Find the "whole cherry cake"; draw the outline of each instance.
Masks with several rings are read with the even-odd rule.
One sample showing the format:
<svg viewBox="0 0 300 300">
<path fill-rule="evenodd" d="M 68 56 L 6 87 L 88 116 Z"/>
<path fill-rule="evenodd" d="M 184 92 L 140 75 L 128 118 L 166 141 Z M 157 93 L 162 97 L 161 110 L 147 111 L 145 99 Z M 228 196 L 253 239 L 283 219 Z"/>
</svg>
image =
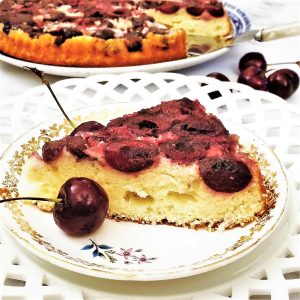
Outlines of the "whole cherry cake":
<svg viewBox="0 0 300 300">
<path fill-rule="evenodd" d="M 125 66 L 154 63 L 185 58 L 187 54 L 187 48 L 192 47 L 201 52 L 206 52 L 222 47 L 231 33 L 231 25 L 228 15 L 223 6 L 222 2 L 214 0 L 170 1 L 162 1 L 154 0 L 150 1 L 74 0 L 56 0 L 52 1 L 44 0 L 40 1 L 34 0 L 3 0 L 0 4 L 0 51 L 8 55 L 21 59 L 38 63 L 67 66 L 101 67 Z"/>
<path fill-rule="evenodd" d="M 60 186 L 71 177 L 87 177 L 96 181 L 104 188 L 109 198 L 108 217 L 145 223 L 161 223 L 196 228 L 202 226 L 228 228 L 238 225 L 243 226 L 268 210 L 270 206 L 264 194 L 261 172 L 257 162 L 241 151 L 238 136 L 229 133 L 221 122 L 216 116 L 206 113 L 205 108 L 198 102 L 185 98 L 178 100 L 167 101 L 155 106 L 111 120 L 106 126 L 94 121 L 82 123 L 69 135 L 59 140 L 46 142 L 42 148 L 42 153 L 34 152 L 23 168 L 22 179 L 23 183 L 20 187 L 20 194 L 24 196 L 56 197 Z M 54 207 L 48 202 L 41 202 L 37 205 L 44 210 L 50 210 Z"/>
</svg>

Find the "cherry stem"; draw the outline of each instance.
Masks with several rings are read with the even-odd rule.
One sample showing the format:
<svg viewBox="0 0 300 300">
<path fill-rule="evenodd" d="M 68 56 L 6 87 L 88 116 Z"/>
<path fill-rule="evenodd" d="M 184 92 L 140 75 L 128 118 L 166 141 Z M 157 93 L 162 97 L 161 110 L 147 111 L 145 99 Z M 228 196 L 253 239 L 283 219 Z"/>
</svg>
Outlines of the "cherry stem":
<svg viewBox="0 0 300 300">
<path fill-rule="evenodd" d="M 65 112 L 58 100 L 51 87 L 49 83 L 45 77 L 44 73 L 36 68 L 26 67 L 27 66 L 23 67 L 30 70 L 41 79 L 42 83 L 46 85 L 51 94 L 59 108 L 65 117 L 72 127 L 74 129 L 76 127 Z"/>
<path fill-rule="evenodd" d="M 292 64 L 296 64 L 300 66 L 300 61 L 296 61 L 294 62 L 287 62 L 275 63 L 271 63 L 267 65 L 269 66 L 279 65 Z"/>
<path fill-rule="evenodd" d="M 16 198 L 12 198 L 4 199 L 0 200 L 0 203 L 11 202 L 9 201 L 24 200 L 30 200 L 45 201 L 57 203 L 61 202 L 64 199 L 56 198 L 58 199 L 50 198 L 33 197 L 18 197 Z"/>
</svg>

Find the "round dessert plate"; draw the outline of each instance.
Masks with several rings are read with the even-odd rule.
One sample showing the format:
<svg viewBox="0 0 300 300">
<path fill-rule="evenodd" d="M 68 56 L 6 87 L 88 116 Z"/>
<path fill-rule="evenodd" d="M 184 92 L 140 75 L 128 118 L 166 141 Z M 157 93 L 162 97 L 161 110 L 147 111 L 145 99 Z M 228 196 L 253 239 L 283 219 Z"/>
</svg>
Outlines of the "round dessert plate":
<svg viewBox="0 0 300 300">
<path fill-rule="evenodd" d="M 113 74 L 117 74 L 131 72 L 157 72 L 172 71 L 190 67 L 202 63 L 212 60 L 226 53 L 231 48 L 224 48 L 210 53 L 178 60 L 153 64 L 134 66 L 123 67 L 101 68 L 97 67 L 93 68 L 73 67 L 68 67 L 48 65 L 29 62 L 8 56 L 0 52 L 0 60 L 18 67 L 34 67 L 48 74 L 73 77 L 86 77 L 91 75 L 108 73 Z M 247 15 L 237 7 L 227 2 L 223 5 L 225 5 L 231 19 L 233 27 L 233 36 L 237 36 L 249 30 L 251 26 L 250 21 Z"/>
<path fill-rule="evenodd" d="M 111 279 L 145 281 L 171 279 L 189 276 L 209 271 L 221 267 L 242 257 L 253 250 L 272 233 L 282 220 L 286 209 L 287 199 L 287 181 L 279 161 L 270 148 L 260 139 L 252 133 L 241 126 L 223 119 L 223 122 L 230 132 L 240 135 L 240 141 L 247 151 L 258 160 L 263 173 L 265 185 L 269 187 L 269 197 L 273 197 L 276 201 L 275 207 L 271 209 L 268 214 L 258 218 L 253 222 L 244 227 L 238 227 L 228 230 L 209 231 L 205 229 L 197 230 L 166 225 L 146 225 L 129 222 L 118 222 L 107 219 L 97 231 L 89 235 L 78 238 L 68 236 L 55 225 L 52 214 L 41 211 L 35 206 L 16 201 L 7 203 L 1 207 L 0 213 L 3 225 L 20 244 L 37 256 L 53 264 L 69 270 L 95 277 Z M 23 165 L 34 150 L 40 150 L 44 142 L 50 138 L 55 139 L 63 136 L 71 130 L 70 126 L 61 117 L 41 124 L 26 133 L 8 148 L 2 157 L 0 168 L 0 196 L 7 197 L 17 195 Z M 140 102 L 104 104 L 95 106 L 79 111 L 73 112 L 73 119 L 79 122 L 89 119 L 97 119 L 104 123 L 112 118 L 150 106 L 157 103 L 140 101 Z"/>
</svg>

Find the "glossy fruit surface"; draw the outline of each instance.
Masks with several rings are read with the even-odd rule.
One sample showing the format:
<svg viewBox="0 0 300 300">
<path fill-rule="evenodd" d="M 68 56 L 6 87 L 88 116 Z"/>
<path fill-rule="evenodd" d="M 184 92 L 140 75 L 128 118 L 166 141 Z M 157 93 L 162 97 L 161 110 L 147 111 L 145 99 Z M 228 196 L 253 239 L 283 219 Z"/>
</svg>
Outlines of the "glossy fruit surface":
<svg viewBox="0 0 300 300">
<path fill-rule="evenodd" d="M 259 68 L 254 66 L 251 66 L 244 70 L 243 70 L 238 78 L 238 82 L 244 84 L 245 84 L 257 90 L 267 91 L 267 79 L 265 75 L 265 71 Z"/>
<path fill-rule="evenodd" d="M 266 71 L 267 65 L 264 55 L 258 52 L 249 52 L 242 57 L 239 62 L 239 68 L 240 72 L 241 72 L 251 66 L 254 66 L 261 69 L 261 70 Z"/>
<path fill-rule="evenodd" d="M 145 141 L 135 140 L 137 141 L 124 141 L 108 143 L 105 148 L 104 152 L 106 160 L 111 167 L 119 171 L 129 173 L 136 172 L 140 171 L 149 167 L 154 163 L 155 159 L 158 155 L 158 150 L 155 145 Z"/>
<path fill-rule="evenodd" d="M 71 132 L 70 136 L 73 136 L 80 132 L 92 132 L 97 131 L 103 128 L 104 128 L 104 126 L 98 122 L 94 121 L 87 121 L 82 123 L 78 126 Z"/>
<path fill-rule="evenodd" d="M 276 71 L 269 76 L 267 80 L 268 82 L 268 91 L 281 97 L 286 100 L 289 97 L 298 89 L 299 85 L 299 77 L 297 73 L 292 70 L 288 69 L 281 69 Z"/>
<path fill-rule="evenodd" d="M 221 73 L 217 72 L 211 72 L 213 73 L 209 73 L 209 74 L 205 76 L 217 79 L 221 81 L 227 82 L 231 81 L 228 78 L 228 77 Z"/>
<path fill-rule="evenodd" d="M 90 179 L 81 177 L 73 178 L 66 181 L 61 188 L 57 197 L 64 200 L 55 204 L 53 214 L 55 222 L 59 228 L 69 235 L 79 236 L 93 232 L 102 225 L 106 216 L 108 208 L 108 196 L 102 187 L 94 181 Z"/>
<path fill-rule="evenodd" d="M 206 158 L 200 161 L 200 173 L 205 183 L 211 188 L 216 191 L 221 192 L 227 192 L 229 193 L 241 191 L 243 189 L 248 185 L 252 178 L 251 172 L 247 166 L 241 161 L 231 159 L 227 159 L 214 157 L 209 157 L 211 158 Z"/>
</svg>

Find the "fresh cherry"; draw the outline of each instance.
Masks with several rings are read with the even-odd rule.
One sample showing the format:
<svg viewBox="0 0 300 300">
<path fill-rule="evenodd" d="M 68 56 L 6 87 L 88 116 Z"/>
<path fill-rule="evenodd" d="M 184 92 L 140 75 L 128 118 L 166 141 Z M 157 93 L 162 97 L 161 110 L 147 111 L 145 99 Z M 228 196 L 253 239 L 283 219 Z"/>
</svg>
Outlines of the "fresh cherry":
<svg viewBox="0 0 300 300">
<path fill-rule="evenodd" d="M 96 182 L 87 178 L 79 177 L 77 178 L 71 178 L 64 183 L 59 192 L 58 197 L 63 200 L 59 203 L 55 203 L 53 214 L 55 222 L 59 228 L 69 235 L 79 236 L 93 232 L 101 226 L 106 216 L 108 208 L 108 196 L 102 187 Z"/>
<path fill-rule="evenodd" d="M 63 184 L 56 199 L 37 197 L 27 197 L 9 198 L 0 200 L 0 203 L 3 203 L 18 200 L 25 200 L 46 201 L 55 203 L 53 213 L 54 220 L 57 226 L 67 234 L 75 236 L 79 236 L 93 232 L 102 225 L 107 214 L 109 202 L 107 194 L 101 186 L 96 182 L 90 179 L 81 177 L 75 177 L 68 180 Z"/>
<path fill-rule="evenodd" d="M 286 99 L 290 96 L 296 91 L 299 86 L 299 77 L 297 73 L 289 69 L 281 69 L 276 71 L 269 76 L 267 80 L 268 84 L 268 91 L 281 97 L 284 99 Z"/>
<path fill-rule="evenodd" d="M 264 55 L 258 52 L 249 52 L 242 57 L 239 62 L 239 68 L 240 72 L 241 72 L 251 66 L 254 66 L 261 69 L 261 70 L 266 71 L 267 65 Z"/>
<path fill-rule="evenodd" d="M 209 158 L 205 158 L 200 161 L 200 173 L 205 183 L 211 188 L 216 191 L 221 192 L 225 192 L 229 193 L 241 191 L 243 189 L 248 185 L 252 178 L 251 172 L 247 166 L 241 161 L 231 159 L 227 159 L 215 157 L 211 157 Z"/>
<path fill-rule="evenodd" d="M 221 73 L 217 72 L 211 72 L 213 73 L 209 73 L 209 74 L 205 76 L 217 79 L 221 81 L 227 82 L 231 81 L 228 78 L 228 77 Z"/>
<path fill-rule="evenodd" d="M 267 90 L 267 79 L 265 75 L 265 71 L 255 66 L 251 66 L 243 70 L 238 78 L 238 82 L 244 84 L 245 84 L 257 90 L 263 90 L 263 91 Z"/>
</svg>

